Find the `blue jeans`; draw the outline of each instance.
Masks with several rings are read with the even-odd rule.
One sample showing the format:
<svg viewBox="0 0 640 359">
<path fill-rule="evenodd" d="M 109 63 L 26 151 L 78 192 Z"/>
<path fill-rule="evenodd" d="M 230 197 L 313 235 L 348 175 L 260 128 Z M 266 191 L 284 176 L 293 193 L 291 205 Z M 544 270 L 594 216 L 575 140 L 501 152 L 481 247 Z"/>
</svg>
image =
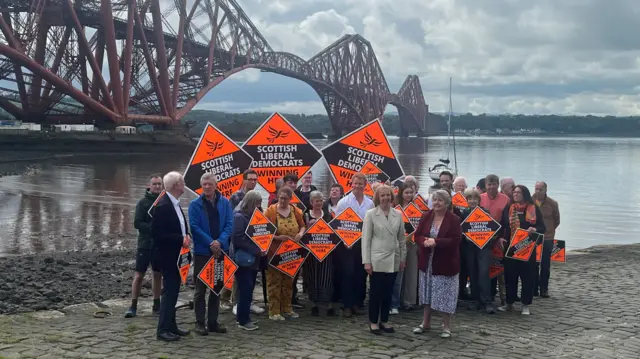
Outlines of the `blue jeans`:
<svg viewBox="0 0 640 359">
<path fill-rule="evenodd" d="M 403 275 L 404 271 L 398 271 L 397 274 L 393 287 L 391 301 L 391 309 L 399 309 L 401 305 L 400 301 L 401 299 L 401 293 L 403 281 Z"/>
<path fill-rule="evenodd" d="M 252 301 L 252 297 L 257 275 L 257 271 L 248 267 L 239 267 L 235 274 L 235 282 L 237 286 L 238 295 L 237 304 L 237 320 L 240 325 L 246 325 L 251 321 L 250 316 L 250 308 Z"/>
<path fill-rule="evenodd" d="M 178 298 L 181 281 L 179 273 L 176 267 L 162 270 L 163 280 L 163 289 L 161 301 L 159 317 L 157 330 L 157 334 L 169 332 L 174 332 L 177 330 L 176 317 L 176 306 Z"/>
</svg>

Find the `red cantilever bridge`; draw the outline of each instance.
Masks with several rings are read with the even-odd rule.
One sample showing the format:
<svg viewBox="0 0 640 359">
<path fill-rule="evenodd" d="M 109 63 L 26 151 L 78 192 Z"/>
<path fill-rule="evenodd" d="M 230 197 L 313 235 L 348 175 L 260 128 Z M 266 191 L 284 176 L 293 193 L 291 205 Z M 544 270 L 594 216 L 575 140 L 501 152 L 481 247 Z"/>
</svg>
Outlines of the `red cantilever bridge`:
<svg viewBox="0 0 640 359">
<path fill-rule="evenodd" d="M 0 83 L 0 107 L 18 119 L 42 123 L 97 123 L 120 125 L 144 122 L 167 125 L 177 124 L 209 91 L 234 73 L 250 68 L 276 73 L 301 80 L 312 86 L 321 98 L 336 133 L 346 132 L 382 115 L 387 104 L 397 106 L 403 131 L 424 132 L 428 110 L 417 75 L 409 75 L 397 93 L 391 93 L 370 43 L 359 35 L 346 35 L 307 61 L 291 53 L 274 51 L 235 0 L 0 0 Z"/>
</svg>

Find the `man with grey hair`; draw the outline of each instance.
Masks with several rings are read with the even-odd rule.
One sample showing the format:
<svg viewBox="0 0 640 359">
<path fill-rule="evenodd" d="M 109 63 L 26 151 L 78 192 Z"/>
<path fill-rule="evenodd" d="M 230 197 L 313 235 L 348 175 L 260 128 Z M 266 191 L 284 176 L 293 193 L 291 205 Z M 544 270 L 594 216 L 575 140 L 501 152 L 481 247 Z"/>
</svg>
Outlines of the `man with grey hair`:
<svg viewBox="0 0 640 359">
<path fill-rule="evenodd" d="M 405 176 L 405 177 L 403 182 L 407 185 L 413 187 L 414 191 L 414 192 L 417 196 L 418 192 L 419 186 L 417 179 L 414 176 L 410 175 Z"/>
<path fill-rule="evenodd" d="M 536 275 L 534 279 L 534 295 L 538 294 L 543 298 L 549 298 L 548 290 L 548 286 L 550 275 L 550 270 L 551 254 L 553 249 L 553 245 L 555 237 L 555 232 L 560 223 L 560 216 L 558 202 L 551 198 L 547 194 L 547 183 L 543 181 L 538 181 L 535 185 L 535 192 L 532 197 L 534 201 L 539 208 L 543 216 L 543 220 L 546 228 L 544 235 L 543 247 L 540 264 L 537 264 L 537 268 Z"/>
<path fill-rule="evenodd" d="M 515 182 L 513 178 L 511 177 L 505 177 L 500 180 L 500 191 L 505 195 L 511 200 L 513 199 L 513 191 L 515 187 Z"/>
<path fill-rule="evenodd" d="M 208 289 L 203 282 L 196 277 L 212 257 L 221 259 L 224 251 L 228 253 L 233 224 L 233 210 L 229 202 L 217 189 L 217 181 L 214 173 L 206 173 L 201 176 L 200 182 L 202 189 L 202 195 L 192 201 L 189 207 L 189 221 L 194 237 L 194 282 L 195 286 L 194 305 L 196 320 L 195 333 L 207 336 L 209 332 L 226 333 L 226 328 L 218 322 L 218 317 L 220 305 L 219 297 L 211 291 L 208 300 L 208 311 L 205 305 L 205 297 Z M 205 327 L 205 313 L 207 318 L 207 324 Z"/>
<path fill-rule="evenodd" d="M 173 171 L 166 174 L 163 179 L 166 195 L 161 198 L 154 209 L 151 226 L 151 231 L 153 251 L 153 260 L 157 269 L 162 272 L 163 282 L 163 287 L 157 331 L 157 339 L 165 342 L 178 341 L 180 337 L 189 335 L 189 331 L 178 328 L 176 321 L 176 305 L 180 289 L 181 279 L 177 264 L 180 253 L 182 247 L 189 248 L 191 239 L 185 217 L 179 203 L 179 197 L 184 193 L 185 187 L 184 179 L 181 173 Z"/>
<path fill-rule="evenodd" d="M 465 178 L 461 176 L 458 177 L 457 176 L 453 182 L 453 193 L 451 194 L 459 193 L 463 194 L 464 192 L 467 188 L 467 183 Z"/>
</svg>

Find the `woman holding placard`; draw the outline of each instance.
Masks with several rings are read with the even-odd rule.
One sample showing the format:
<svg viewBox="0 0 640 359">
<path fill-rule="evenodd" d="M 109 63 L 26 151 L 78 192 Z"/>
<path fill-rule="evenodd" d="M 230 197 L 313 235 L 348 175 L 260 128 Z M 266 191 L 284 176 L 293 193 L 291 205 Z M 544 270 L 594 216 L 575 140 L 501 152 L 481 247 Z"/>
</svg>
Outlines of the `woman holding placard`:
<svg viewBox="0 0 640 359">
<path fill-rule="evenodd" d="M 396 278 L 393 290 L 391 308 L 390 314 L 394 315 L 399 314 L 399 309 L 402 304 L 408 309 L 412 309 L 417 302 L 417 297 L 418 275 L 417 264 L 418 254 L 417 249 L 412 234 L 406 238 L 406 266 L 404 270 L 399 272 Z M 399 187 L 395 203 L 404 209 L 411 202 L 415 196 L 414 185 L 408 184 L 406 180 Z"/>
<path fill-rule="evenodd" d="M 451 202 L 451 197 L 446 190 L 436 190 L 431 196 L 433 209 L 424 213 L 414 234 L 416 243 L 419 249 L 419 258 L 418 262 L 419 274 L 419 296 L 420 302 L 424 307 L 424 313 L 423 322 L 412 332 L 419 334 L 430 329 L 431 314 L 433 310 L 443 312 L 443 330 L 440 337 L 447 338 L 451 337 L 451 317 L 455 312 L 459 288 L 460 257 L 459 248 L 462 234 L 459 217 L 450 210 Z"/>
<path fill-rule="evenodd" d="M 394 283 L 398 272 L 403 270 L 405 266 L 406 248 L 406 240 L 404 234 L 404 225 L 402 213 L 392 207 L 393 199 L 393 189 L 387 185 L 380 185 L 376 190 L 374 196 L 374 203 L 376 207 L 367 211 L 363 222 L 362 239 L 362 258 L 365 270 L 370 276 L 369 308 L 370 332 L 377 335 L 382 332 L 393 333 L 395 329 L 387 324 L 388 320 Z"/>
<path fill-rule="evenodd" d="M 321 262 L 311 254 L 305 261 L 303 271 L 304 282 L 307 283 L 309 299 L 313 304 L 311 312 L 312 316 L 319 316 L 319 303 L 328 305 L 327 316 L 336 316 L 335 310 L 332 306 L 333 288 L 333 266 L 332 255 L 331 253 Z M 307 228 L 313 225 L 317 220 L 322 219 L 327 223 L 331 221 L 332 215 L 323 210 L 323 194 L 318 191 L 312 191 L 309 196 L 309 200 L 311 208 L 305 212 L 304 217 Z"/>
<path fill-rule="evenodd" d="M 235 280 L 238 291 L 237 316 L 238 327 L 242 329 L 251 331 L 259 328 L 251 321 L 250 314 L 251 303 L 261 256 L 265 255 L 246 233 L 246 230 L 249 225 L 251 217 L 256 209 L 260 207 L 262 202 L 262 196 L 258 191 L 252 190 L 247 192 L 239 204 L 233 218 L 233 232 L 231 240 L 232 246 L 232 255 L 238 267 L 235 276 Z"/>
<path fill-rule="evenodd" d="M 513 191 L 513 198 L 510 204 L 504 208 L 501 223 L 504 232 L 500 242 L 506 241 L 505 248 L 508 248 L 514 233 L 519 229 L 526 230 L 529 234 L 538 233 L 544 233 L 546 229 L 540 209 L 534 202 L 530 193 L 527 187 L 523 185 L 516 185 Z M 506 298 L 506 305 L 499 307 L 498 310 L 503 311 L 511 311 L 517 296 L 518 280 L 522 280 L 522 288 L 521 301 L 522 305 L 521 312 L 522 315 L 530 315 L 529 305 L 531 305 L 533 297 L 534 283 L 536 272 L 536 247 L 534 244 L 533 249 L 528 261 L 523 261 L 516 259 L 505 257 L 503 261 L 505 274 Z"/>
<path fill-rule="evenodd" d="M 269 250 L 269 257 L 271 258 L 282 243 L 290 239 L 298 243 L 306 229 L 301 210 L 290 203 L 293 196 L 293 192 L 291 188 L 284 186 L 278 190 L 276 197 L 278 202 L 272 205 L 265 211 L 265 215 L 276 227 L 276 232 L 271 246 Z M 288 318 L 292 319 L 300 317 L 297 313 L 293 312 L 292 306 L 293 282 L 292 278 L 278 270 L 270 266 L 267 271 L 267 284 L 269 315 L 269 319 L 274 320 L 284 320 Z"/>
</svg>

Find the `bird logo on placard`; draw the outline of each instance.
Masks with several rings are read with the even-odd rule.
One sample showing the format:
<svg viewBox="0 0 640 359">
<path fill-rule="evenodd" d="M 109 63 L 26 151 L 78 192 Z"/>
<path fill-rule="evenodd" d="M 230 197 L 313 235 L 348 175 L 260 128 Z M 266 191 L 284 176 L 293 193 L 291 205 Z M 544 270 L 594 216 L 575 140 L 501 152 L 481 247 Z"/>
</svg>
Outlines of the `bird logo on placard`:
<svg viewBox="0 0 640 359">
<path fill-rule="evenodd" d="M 207 155 L 211 157 L 214 157 L 216 151 L 222 148 L 224 143 L 224 141 L 218 142 L 213 142 L 209 140 L 205 140 L 208 148 Z"/>
<path fill-rule="evenodd" d="M 281 138 L 285 138 L 289 135 L 290 131 L 284 132 L 286 131 L 281 130 L 277 130 L 270 126 L 269 125 L 268 131 L 272 137 L 268 137 L 267 140 L 271 143 L 273 143 L 276 139 Z"/>
<path fill-rule="evenodd" d="M 374 146 L 376 147 L 381 145 L 383 143 L 379 141 L 378 141 L 374 138 L 366 131 L 365 133 L 364 140 L 365 141 L 360 141 L 360 143 L 363 147 L 363 149 L 370 145 Z"/>
</svg>

